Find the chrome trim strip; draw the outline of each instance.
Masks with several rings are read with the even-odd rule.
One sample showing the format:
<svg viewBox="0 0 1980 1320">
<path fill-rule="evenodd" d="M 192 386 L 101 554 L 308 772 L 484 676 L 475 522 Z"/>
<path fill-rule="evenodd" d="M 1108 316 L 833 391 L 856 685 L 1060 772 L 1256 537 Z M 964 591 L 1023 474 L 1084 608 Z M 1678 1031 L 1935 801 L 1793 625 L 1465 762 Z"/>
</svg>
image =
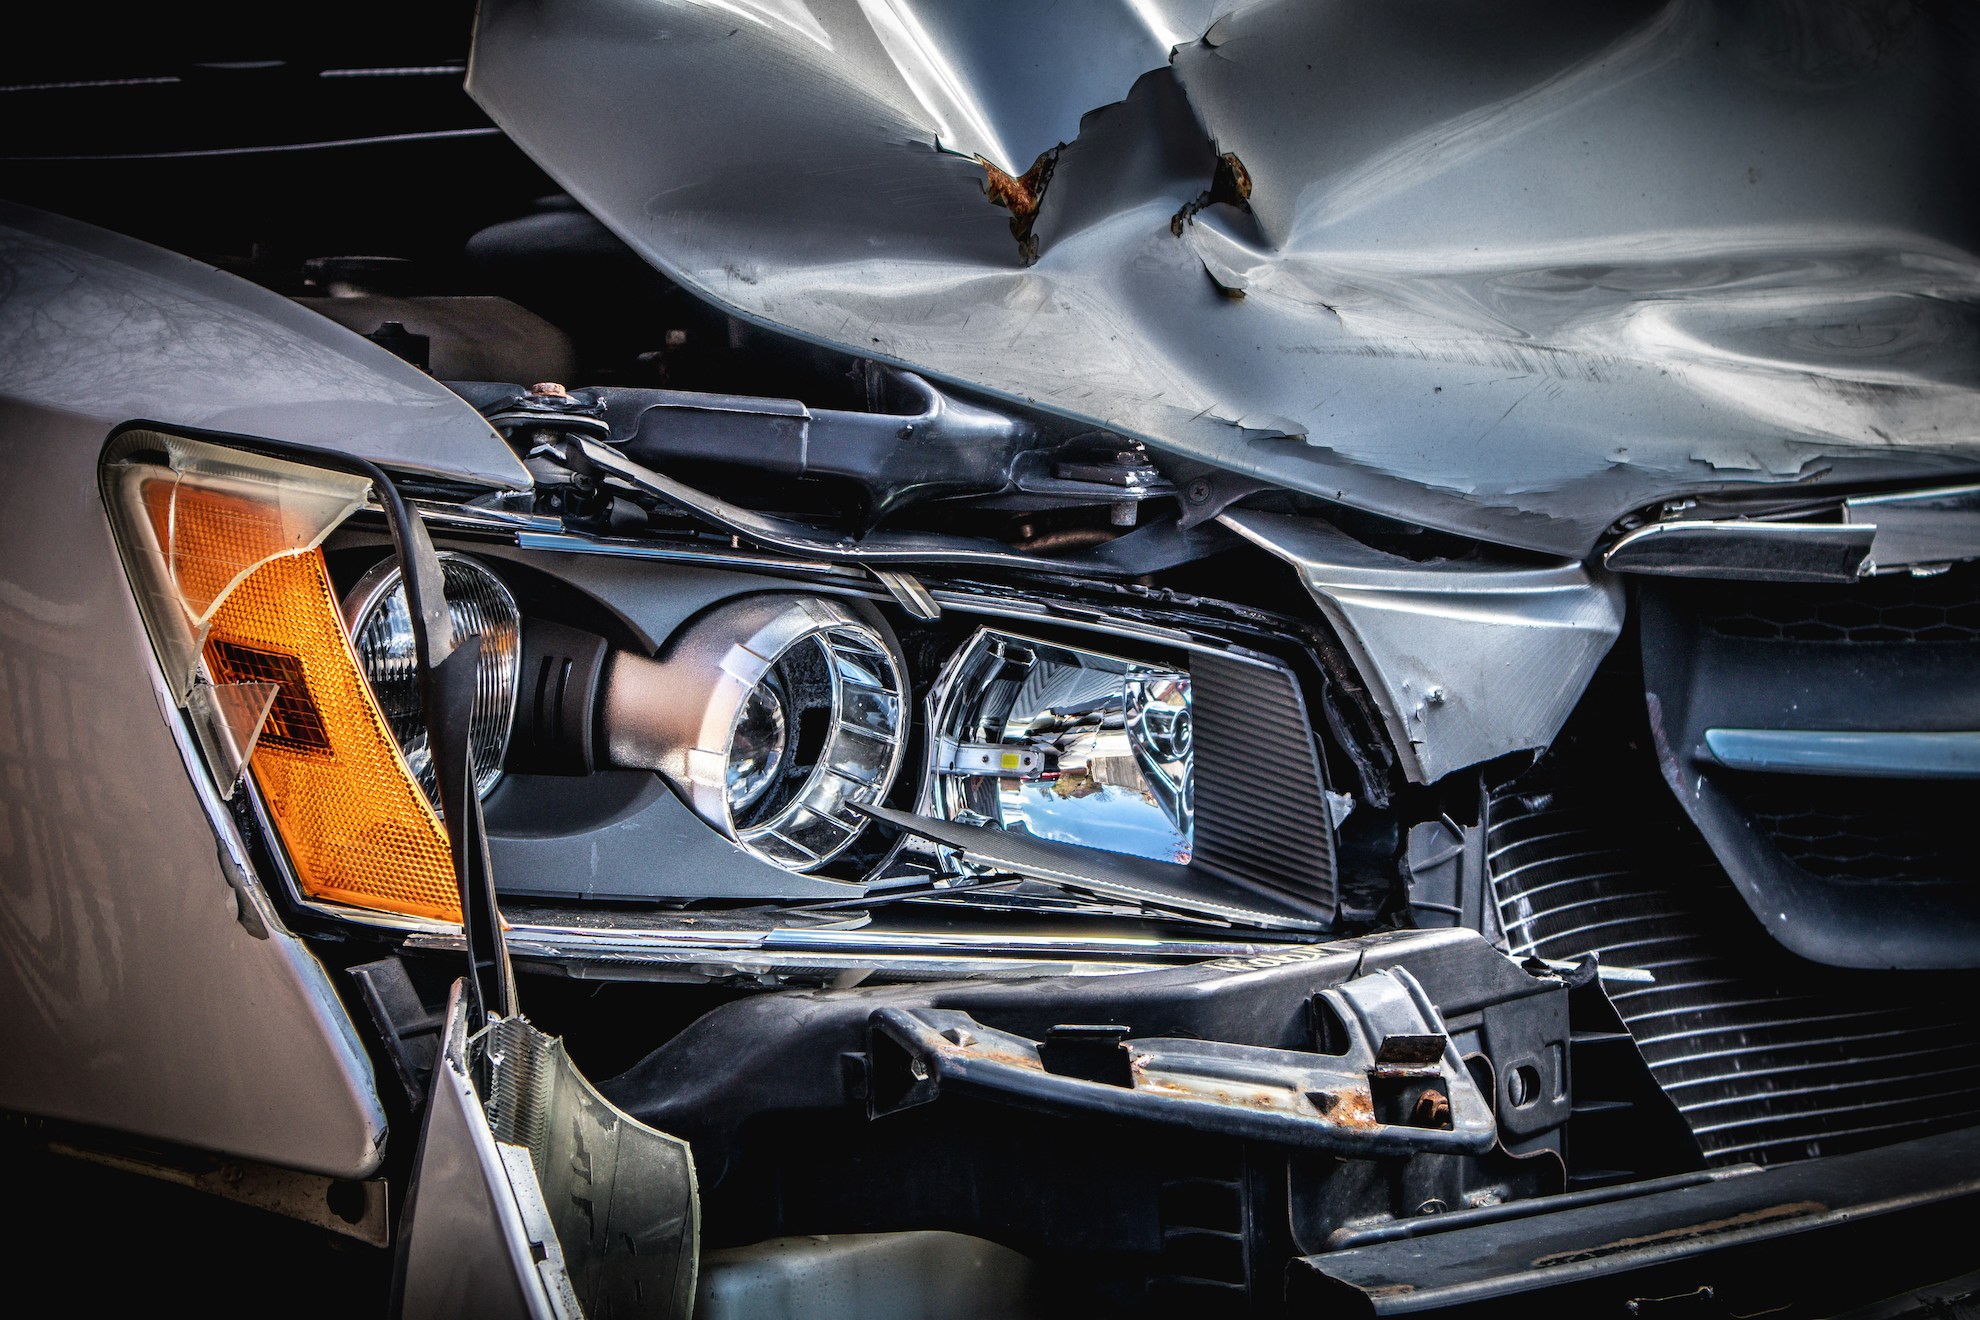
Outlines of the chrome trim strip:
<svg viewBox="0 0 1980 1320">
<path fill-rule="evenodd" d="M 1980 484 L 1855 498 L 1844 501 L 1843 512 L 1845 523 L 1870 525 L 1876 530 L 1867 571 L 1883 571 L 1980 558 Z"/>
<path fill-rule="evenodd" d="M 1782 522 L 1732 519 L 1673 521 L 1652 524 L 1623 536 L 1604 555 L 1604 565 L 1612 571 L 1702 579 L 1780 582 L 1852 583 L 1865 571 L 1878 528 L 1869 524 Z"/>
<path fill-rule="evenodd" d="M 1980 731 L 1845 731 L 1711 728 L 1703 735 L 1710 756 L 1728 769 L 1790 774 L 1913 779 L 1980 779 Z"/>
</svg>

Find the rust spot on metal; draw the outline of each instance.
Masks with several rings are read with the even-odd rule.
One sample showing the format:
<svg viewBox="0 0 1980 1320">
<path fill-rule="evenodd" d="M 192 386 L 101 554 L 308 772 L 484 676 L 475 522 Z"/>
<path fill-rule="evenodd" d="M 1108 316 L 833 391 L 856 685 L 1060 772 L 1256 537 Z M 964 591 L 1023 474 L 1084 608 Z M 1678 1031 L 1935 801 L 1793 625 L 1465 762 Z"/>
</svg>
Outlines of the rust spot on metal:
<svg viewBox="0 0 1980 1320">
<path fill-rule="evenodd" d="M 1195 215 L 1209 205 L 1223 203 L 1249 213 L 1252 182 L 1247 169 L 1235 154 L 1227 152 L 1219 155 L 1210 187 L 1176 213 L 1169 224 L 1173 236 L 1180 237 L 1186 224 L 1194 220 Z"/>
<path fill-rule="evenodd" d="M 1819 1202 L 1803 1201 L 1759 1209 L 1720 1219 L 1622 1239 L 1589 1248 L 1553 1253 L 1534 1259 L 1533 1269 L 1580 1262 L 1622 1253 L 1646 1246 L 1693 1239 L 1765 1223 L 1826 1213 L 1829 1207 Z"/>
<path fill-rule="evenodd" d="M 1046 189 L 1054 172 L 1061 147 L 1053 147 L 1038 156 L 1031 167 L 1021 176 L 1013 176 L 982 157 L 977 158 L 986 173 L 985 193 L 990 203 L 1010 211 L 1009 227 L 1018 244 L 1021 259 L 1026 266 L 1035 263 L 1038 245 L 1032 231 Z"/>
<path fill-rule="evenodd" d="M 1372 1095 L 1365 1091 L 1351 1090 L 1332 1093 L 1333 1103 L 1325 1115 L 1335 1125 L 1348 1128 L 1365 1129 L 1377 1127 L 1379 1123 L 1374 1112 Z"/>
</svg>

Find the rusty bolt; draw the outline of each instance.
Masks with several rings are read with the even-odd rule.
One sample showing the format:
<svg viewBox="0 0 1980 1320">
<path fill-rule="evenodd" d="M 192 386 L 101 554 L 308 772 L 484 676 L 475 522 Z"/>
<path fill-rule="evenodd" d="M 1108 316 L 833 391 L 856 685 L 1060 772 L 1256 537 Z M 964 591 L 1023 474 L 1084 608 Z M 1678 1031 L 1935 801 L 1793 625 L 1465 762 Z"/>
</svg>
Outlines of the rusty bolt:
<svg viewBox="0 0 1980 1320">
<path fill-rule="evenodd" d="M 533 396 L 552 398 L 568 398 L 568 392 L 565 386 L 559 383 L 551 382 L 543 382 L 532 385 L 528 392 Z"/>
<path fill-rule="evenodd" d="M 1426 1128 L 1444 1129 L 1450 1127 L 1451 1109 L 1448 1098 L 1442 1091 L 1426 1090 L 1418 1097 L 1411 1114 L 1411 1125 Z"/>
</svg>

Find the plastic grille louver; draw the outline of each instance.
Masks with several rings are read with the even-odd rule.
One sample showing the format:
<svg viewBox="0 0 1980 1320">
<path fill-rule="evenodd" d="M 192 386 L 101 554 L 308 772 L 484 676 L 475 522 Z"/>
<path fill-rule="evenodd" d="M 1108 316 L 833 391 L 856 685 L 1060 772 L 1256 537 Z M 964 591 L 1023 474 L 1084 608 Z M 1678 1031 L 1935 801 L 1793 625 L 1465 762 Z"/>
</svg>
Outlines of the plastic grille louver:
<svg viewBox="0 0 1980 1320">
<path fill-rule="evenodd" d="M 1195 828 L 1193 865 L 1219 877 L 1284 897 L 1329 919 L 1336 913 L 1337 900 L 1332 827 L 1312 726 L 1294 676 L 1285 670 L 1202 653 L 1191 656 L 1195 747 L 1194 790 Z"/>
<path fill-rule="evenodd" d="M 1593 950 L 1606 964 L 1650 970 L 1654 984 L 1610 984 L 1610 996 L 1661 1087 L 1680 1108 L 1711 1163 L 1777 1162 L 1884 1144 L 1980 1119 L 1980 1025 L 1961 1014 L 1962 1004 L 1934 995 L 1907 977 L 1842 971 L 1800 961 L 1780 950 L 1755 923 L 1710 852 L 1688 827 L 1642 809 L 1648 795 L 1622 803 L 1613 783 L 1605 795 L 1527 782 L 1490 799 L 1489 876 L 1513 954 L 1567 959 Z"/>
</svg>

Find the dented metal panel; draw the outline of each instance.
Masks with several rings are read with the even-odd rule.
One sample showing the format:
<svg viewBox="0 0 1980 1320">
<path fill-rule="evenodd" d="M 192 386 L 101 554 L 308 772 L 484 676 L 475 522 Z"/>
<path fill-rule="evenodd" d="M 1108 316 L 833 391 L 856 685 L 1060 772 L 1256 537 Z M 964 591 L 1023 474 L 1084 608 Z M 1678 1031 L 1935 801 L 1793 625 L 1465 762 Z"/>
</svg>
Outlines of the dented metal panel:
<svg viewBox="0 0 1980 1320">
<path fill-rule="evenodd" d="M 481 7 L 469 88 L 500 125 L 591 210 L 668 274 L 743 317 L 1143 436 L 1163 450 L 1420 523 L 1578 558 L 1625 512 L 1687 491 L 1967 474 L 1980 469 L 1980 274 L 1971 246 L 1976 39 L 1958 12 L 1903 6 L 1526 3 L 1475 9 L 1432 3 L 1024 3 L 981 10 L 886 0 L 490 0 Z"/>
<path fill-rule="evenodd" d="M 1222 514 L 1222 523 L 1293 565 L 1370 680 L 1405 772 L 1418 782 L 1432 782 L 1454 770 L 1512 752 L 1543 747 L 1551 742 L 1620 632 L 1624 617 L 1623 592 L 1615 580 L 1574 563 L 1527 565 L 1466 560 L 1420 563 L 1372 549 L 1321 521 L 1242 510 Z"/>
</svg>

